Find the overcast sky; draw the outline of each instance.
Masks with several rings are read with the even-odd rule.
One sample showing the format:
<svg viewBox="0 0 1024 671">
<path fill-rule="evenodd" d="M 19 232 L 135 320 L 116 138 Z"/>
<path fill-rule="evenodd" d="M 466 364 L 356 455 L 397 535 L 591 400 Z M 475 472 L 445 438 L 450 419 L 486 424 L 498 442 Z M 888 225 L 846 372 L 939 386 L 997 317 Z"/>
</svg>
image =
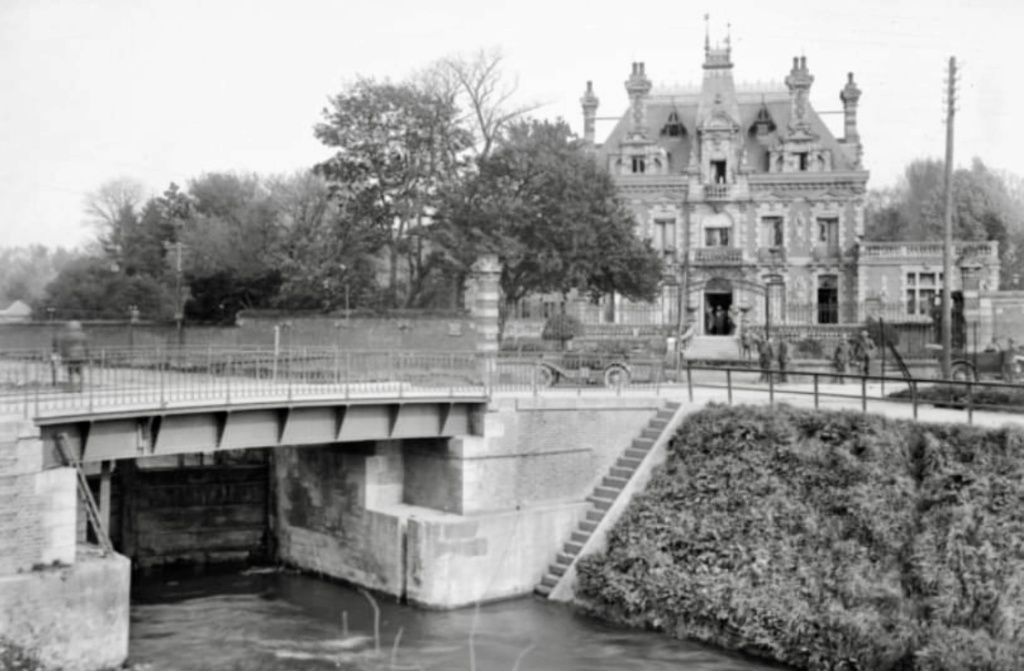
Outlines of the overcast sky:
<svg viewBox="0 0 1024 671">
<path fill-rule="evenodd" d="M 838 94 L 851 70 L 863 92 L 859 125 L 872 187 L 892 185 L 909 160 L 944 154 L 944 75 L 949 56 L 956 56 L 963 66 L 956 126 L 956 164 L 966 164 L 976 155 L 991 166 L 1024 175 L 1024 128 L 1017 120 L 1024 112 L 1024 89 L 1019 78 L 1024 5 L 1017 0 L 929 1 L 863 0 L 857 3 L 785 0 L 693 2 L 662 1 L 602 3 L 578 1 L 394 0 L 0 0 L 0 246 L 35 244 L 77 246 L 93 236 L 82 215 L 83 197 L 109 178 L 135 177 L 155 193 L 206 172 L 227 170 L 281 173 L 307 167 L 328 155 L 311 135 L 327 97 L 357 75 L 399 79 L 452 52 L 501 47 L 509 76 L 518 78 L 520 101 L 544 104 L 537 115 L 565 118 L 581 132 L 580 97 L 589 78 L 601 100 L 600 116 L 620 115 L 627 105 L 623 85 L 633 61 L 643 61 L 655 86 L 700 81 L 706 11 L 711 13 L 712 40 L 721 38 L 730 23 L 736 81 L 783 80 L 794 56 L 805 55 L 815 80 L 810 99 L 818 111 L 841 110 Z M 825 119 L 841 136 L 841 115 Z"/>
</svg>

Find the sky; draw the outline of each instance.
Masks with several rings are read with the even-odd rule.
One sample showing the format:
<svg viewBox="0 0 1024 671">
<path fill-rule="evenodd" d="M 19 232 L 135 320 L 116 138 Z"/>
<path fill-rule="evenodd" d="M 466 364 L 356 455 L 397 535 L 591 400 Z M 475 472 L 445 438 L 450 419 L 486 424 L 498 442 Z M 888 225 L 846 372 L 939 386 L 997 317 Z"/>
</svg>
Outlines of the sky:
<svg viewBox="0 0 1024 671">
<path fill-rule="evenodd" d="M 145 185 L 152 196 L 207 172 L 230 171 L 281 174 L 307 168 L 330 155 L 311 133 L 327 100 L 358 75 L 401 80 L 444 56 L 498 48 L 520 104 L 540 104 L 535 116 L 567 119 L 577 132 L 583 132 L 579 100 L 589 79 L 602 103 L 597 116 L 620 116 L 628 106 L 623 84 L 634 61 L 643 61 L 655 86 L 700 82 L 706 13 L 713 42 L 730 32 L 736 82 L 784 80 L 794 56 L 804 55 L 815 79 L 810 100 L 817 111 L 841 111 L 838 95 L 851 71 L 862 91 L 858 120 L 871 187 L 892 186 L 910 160 L 944 156 L 945 76 L 950 56 L 960 64 L 955 122 L 955 165 L 968 165 L 975 156 L 993 168 L 1024 175 L 1024 139 L 1018 119 L 1024 111 L 1024 90 L 1018 75 L 1024 7 L 1018 0 L 862 0 L 856 3 L 816 0 L 608 3 L 567 0 L 416 0 L 173 0 L 0 0 L 0 247 L 33 244 L 76 248 L 96 236 L 82 211 L 86 196 L 108 180 L 129 176 Z M 842 116 L 825 116 L 834 133 L 841 136 Z M 611 130 L 610 122 L 601 123 L 597 135 Z"/>
</svg>

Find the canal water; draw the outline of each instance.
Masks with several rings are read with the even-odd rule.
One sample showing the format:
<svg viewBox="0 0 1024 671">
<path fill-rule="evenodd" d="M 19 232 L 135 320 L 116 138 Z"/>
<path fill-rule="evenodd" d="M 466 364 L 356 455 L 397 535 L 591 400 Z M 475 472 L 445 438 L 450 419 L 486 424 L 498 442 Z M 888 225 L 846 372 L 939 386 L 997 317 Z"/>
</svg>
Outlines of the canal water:
<svg viewBox="0 0 1024 671">
<path fill-rule="evenodd" d="M 380 653 L 375 652 L 373 605 L 357 590 L 298 574 L 247 572 L 233 574 L 170 576 L 135 580 L 131 617 L 130 662 L 138 668 L 153 671 L 243 670 L 248 671 L 308 670 L 361 671 L 393 670 L 454 671 L 758 671 L 784 668 L 697 644 L 674 640 L 654 633 L 624 629 L 575 614 L 565 607 L 529 597 L 454 611 L 426 611 L 379 599 Z"/>
</svg>

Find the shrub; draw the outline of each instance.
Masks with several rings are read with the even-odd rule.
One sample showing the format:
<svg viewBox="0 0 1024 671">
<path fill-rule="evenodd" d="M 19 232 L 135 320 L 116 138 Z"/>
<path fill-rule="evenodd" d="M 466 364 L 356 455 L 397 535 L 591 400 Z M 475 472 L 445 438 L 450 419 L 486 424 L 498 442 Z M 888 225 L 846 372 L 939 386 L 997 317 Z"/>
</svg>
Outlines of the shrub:
<svg viewBox="0 0 1024 671">
<path fill-rule="evenodd" d="M 765 656 L 804 669 L 1024 669 L 1024 509 L 1024 433 L 914 424 L 861 414 L 775 408 L 712 406 L 689 417 L 672 441 L 669 459 L 610 532 L 607 552 L 580 560 L 578 594 L 592 609 L 624 621 Z"/>
<path fill-rule="evenodd" d="M 559 341 L 563 349 L 566 342 L 584 334 L 584 329 L 582 324 L 579 319 L 571 315 L 565 314 L 558 314 L 551 317 L 546 321 L 541 334 L 542 340 Z"/>
</svg>

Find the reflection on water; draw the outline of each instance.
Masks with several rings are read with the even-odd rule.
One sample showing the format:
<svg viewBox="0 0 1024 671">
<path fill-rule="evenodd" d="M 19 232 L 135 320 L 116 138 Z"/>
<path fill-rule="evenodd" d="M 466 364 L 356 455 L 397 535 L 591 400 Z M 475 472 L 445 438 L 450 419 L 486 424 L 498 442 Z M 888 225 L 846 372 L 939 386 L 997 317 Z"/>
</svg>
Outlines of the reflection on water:
<svg viewBox="0 0 1024 671">
<path fill-rule="evenodd" d="M 379 600 L 381 652 L 378 657 L 374 650 L 372 607 L 358 591 L 307 576 L 271 573 L 220 575 L 155 580 L 135 585 L 131 624 L 130 661 L 158 671 L 239 670 L 316 670 L 417 669 L 440 671 L 513 671 L 533 671 L 576 670 L 653 671 L 685 669 L 689 671 L 751 671 L 783 668 L 650 633 L 622 629 L 572 613 L 569 609 L 530 597 L 456 611 L 424 611 Z M 471 655 L 469 640 L 472 631 L 474 642 Z"/>
</svg>

